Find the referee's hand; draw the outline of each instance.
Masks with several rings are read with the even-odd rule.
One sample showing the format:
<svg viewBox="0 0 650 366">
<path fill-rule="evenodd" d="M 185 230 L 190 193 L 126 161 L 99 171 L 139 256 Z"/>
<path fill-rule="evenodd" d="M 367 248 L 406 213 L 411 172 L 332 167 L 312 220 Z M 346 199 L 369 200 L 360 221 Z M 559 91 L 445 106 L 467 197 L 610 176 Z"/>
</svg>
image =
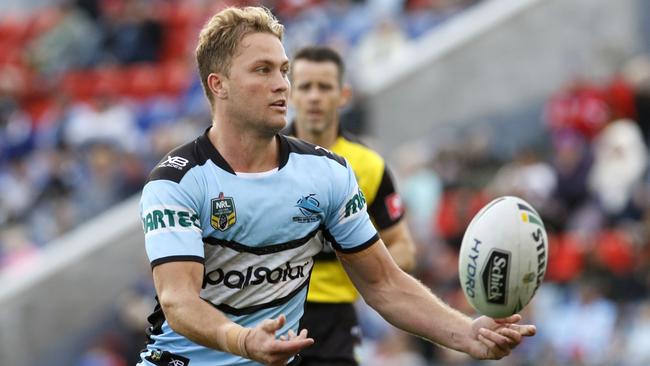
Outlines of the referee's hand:
<svg viewBox="0 0 650 366">
<path fill-rule="evenodd" d="M 257 326 L 247 335 L 244 343 L 247 352 L 250 358 L 265 365 L 272 366 L 282 366 L 286 365 L 289 359 L 305 348 L 313 344 L 315 340 L 307 337 L 307 330 L 303 328 L 297 336 L 293 331 L 289 331 L 288 336 L 281 336 L 278 340 L 274 334 L 285 324 L 286 320 L 285 315 L 280 315 L 278 318 L 265 320 Z"/>
</svg>

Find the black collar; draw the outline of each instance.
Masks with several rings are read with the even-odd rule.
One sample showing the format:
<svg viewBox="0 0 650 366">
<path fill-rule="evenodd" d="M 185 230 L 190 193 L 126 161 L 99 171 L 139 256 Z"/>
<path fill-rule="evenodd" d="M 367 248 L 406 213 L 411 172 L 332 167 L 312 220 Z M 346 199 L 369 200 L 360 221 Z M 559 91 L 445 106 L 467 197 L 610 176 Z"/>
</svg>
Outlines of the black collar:
<svg viewBox="0 0 650 366">
<path fill-rule="evenodd" d="M 197 154 L 206 160 L 211 160 L 216 165 L 222 169 L 234 175 L 236 174 L 233 168 L 228 163 L 215 147 L 209 139 L 208 133 L 212 126 L 207 128 L 203 135 L 199 136 L 196 141 Z M 288 161 L 289 155 L 289 148 L 287 140 L 286 142 L 286 137 L 281 134 L 277 134 L 276 138 L 279 142 L 279 162 L 278 169 L 282 169 Z"/>
</svg>

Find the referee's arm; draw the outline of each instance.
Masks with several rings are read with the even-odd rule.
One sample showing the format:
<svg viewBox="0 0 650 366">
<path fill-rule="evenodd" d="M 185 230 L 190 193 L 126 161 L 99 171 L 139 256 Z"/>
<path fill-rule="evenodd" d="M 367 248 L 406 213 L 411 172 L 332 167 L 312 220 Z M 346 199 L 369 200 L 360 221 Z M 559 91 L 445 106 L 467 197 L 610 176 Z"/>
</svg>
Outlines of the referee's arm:
<svg viewBox="0 0 650 366">
<path fill-rule="evenodd" d="M 397 193 L 393 179 L 388 167 L 384 166 L 378 186 L 372 202 L 368 207 L 368 212 L 379 232 L 381 238 L 388 248 L 389 252 L 399 267 L 406 272 L 411 272 L 415 269 L 416 263 L 416 248 L 404 216 L 401 197 Z"/>
<path fill-rule="evenodd" d="M 405 219 L 400 221 L 389 228 L 379 230 L 380 236 L 387 246 L 390 254 L 398 266 L 403 270 L 407 272 L 411 272 L 415 269 L 416 263 L 415 255 L 416 253 L 416 249 Z"/>
</svg>

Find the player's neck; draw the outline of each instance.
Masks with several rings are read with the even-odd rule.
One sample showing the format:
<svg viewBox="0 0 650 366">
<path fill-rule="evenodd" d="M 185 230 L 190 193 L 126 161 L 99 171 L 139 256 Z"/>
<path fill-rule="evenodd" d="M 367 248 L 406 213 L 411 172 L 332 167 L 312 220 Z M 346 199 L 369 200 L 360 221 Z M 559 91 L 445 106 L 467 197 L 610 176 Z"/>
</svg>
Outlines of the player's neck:
<svg viewBox="0 0 650 366">
<path fill-rule="evenodd" d="M 263 137 L 253 131 L 240 131 L 235 128 L 224 128 L 224 126 L 213 123 L 213 126 L 208 133 L 208 137 L 211 142 L 234 171 L 239 172 L 264 172 L 278 167 L 279 153 L 278 141 L 275 136 Z"/>
<path fill-rule="evenodd" d="M 300 127 L 302 126 L 296 122 L 296 137 L 311 143 L 328 149 L 332 147 L 336 141 L 338 134 L 338 122 L 333 124 L 333 128 L 329 128 L 321 133 L 314 133 Z"/>
</svg>

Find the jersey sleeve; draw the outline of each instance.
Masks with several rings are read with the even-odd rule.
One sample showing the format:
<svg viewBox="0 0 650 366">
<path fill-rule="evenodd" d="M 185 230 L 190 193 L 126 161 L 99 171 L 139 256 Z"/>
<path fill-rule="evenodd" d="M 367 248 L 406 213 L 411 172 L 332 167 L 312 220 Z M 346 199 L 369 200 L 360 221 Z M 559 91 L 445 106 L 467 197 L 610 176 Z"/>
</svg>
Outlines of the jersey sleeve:
<svg viewBox="0 0 650 366">
<path fill-rule="evenodd" d="M 400 195 L 396 192 L 392 177 L 389 171 L 388 167 L 384 167 L 382 177 L 377 192 L 373 201 L 368 208 L 368 213 L 372 218 L 376 226 L 380 230 L 387 229 L 400 221 L 404 214 L 403 204 Z"/>
<path fill-rule="evenodd" d="M 360 251 L 368 247 L 374 243 L 380 238 L 368 215 L 366 200 L 357 182 L 354 174 L 349 164 L 347 164 L 345 176 L 339 181 L 334 182 L 335 186 L 333 194 L 332 206 L 325 221 L 326 228 L 324 232 L 326 238 L 332 245 L 335 250 L 346 253 L 350 253 Z"/>
<path fill-rule="evenodd" d="M 146 251 L 152 267 L 166 262 L 179 261 L 194 261 L 204 263 L 204 249 L 202 239 L 202 233 L 199 204 L 197 198 L 197 192 L 192 192 L 180 183 L 168 180 L 155 180 L 147 183 L 143 190 L 140 203 L 142 225 L 145 235 L 145 243 Z"/>
</svg>

